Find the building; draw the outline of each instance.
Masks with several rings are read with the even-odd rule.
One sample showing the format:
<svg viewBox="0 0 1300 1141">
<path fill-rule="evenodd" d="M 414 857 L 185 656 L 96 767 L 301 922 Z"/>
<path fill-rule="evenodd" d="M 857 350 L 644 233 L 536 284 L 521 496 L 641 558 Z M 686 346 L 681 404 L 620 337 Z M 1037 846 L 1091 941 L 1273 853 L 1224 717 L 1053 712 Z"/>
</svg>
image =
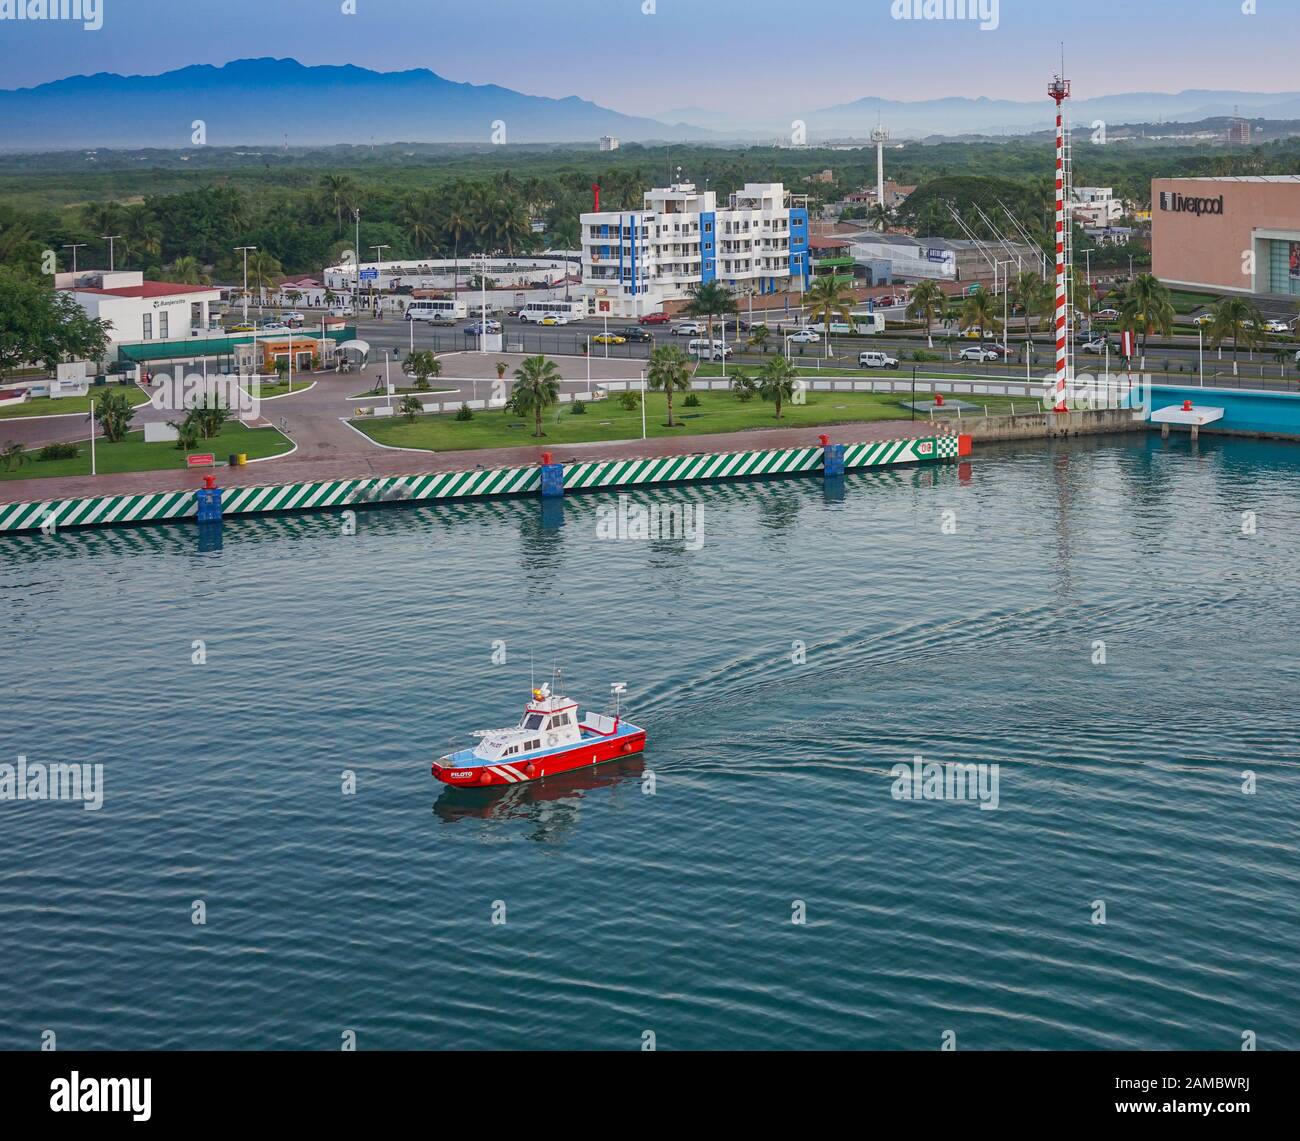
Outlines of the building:
<svg viewBox="0 0 1300 1141">
<path fill-rule="evenodd" d="M 1235 118 L 1230 123 L 1227 134 L 1227 141 L 1229 145 L 1250 145 L 1252 141 L 1252 129 L 1249 121 L 1239 118 Z"/>
<path fill-rule="evenodd" d="M 940 282 L 991 282 L 994 277 L 994 263 L 1002 263 L 997 271 L 999 275 L 1015 275 L 1023 271 L 1038 271 L 1042 264 L 1043 253 L 1035 247 L 1021 243 L 986 242 L 885 233 L 866 230 L 852 237 L 852 250 L 856 263 L 870 267 L 872 282 L 895 280 L 934 280 Z"/>
<path fill-rule="evenodd" d="M 620 141 L 617 137 L 609 136 L 602 136 L 599 141 L 599 150 L 602 152 L 610 152 L 618 150 L 620 146 Z"/>
<path fill-rule="evenodd" d="M 718 280 L 737 292 L 776 293 L 809 276 L 807 199 L 790 194 L 781 183 L 750 183 L 729 197 L 726 208 L 718 209 L 716 192 L 698 189 L 689 182 L 646 191 L 641 211 L 609 211 L 581 214 L 583 285 L 596 313 L 630 318 L 660 310 L 666 302 L 686 299 L 695 285 Z"/>
<path fill-rule="evenodd" d="M 131 271 L 83 271 L 76 273 L 59 273 L 54 288 L 70 292 L 89 317 L 103 320 L 108 324 L 110 344 L 178 340 L 205 333 L 216 318 L 221 292 L 217 287 L 145 281 L 142 273 Z"/>
<path fill-rule="evenodd" d="M 827 168 L 815 174 L 803 177 L 801 181 L 805 183 L 828 184 L 832 184 L 834 181 L 833 169 Z"/>
<path fill-rule="evenodd" d="M 888 179 L 884 181 L 884 201 L 886 208 L 892 211 L 901 206 L 916 189 L 916 185 L 904 185 Z M 865 187 L 861 190 L 847 195 L 844 201 L 849 205 L 875 205 L 877 198 L 877 191 L 875 187 Z"/>
<path fill-rule="evenodd" d="M 1113 189 L 1109 187 L 1074 187 L 1071 205 L 1071 216 L 1073 221 L 1080 226 L 1100 229 L 1108 227 L 1122 216 L 1124 211 L 1122 201 L 1114 196 Z"/>
<path fill-rule="evenodd" d="M 1170 285 L 1246 294 L 1300 296 L 1300 175 L 1152 180 L 1152 249 L 1154 274 Z"/>
<path fill-rule="evenodd" d="M 814 235 L 809 238 L 811 272 L 811 276 L 814 281 L 830 278 L 841 284 L 852 285 L 854 278 L 855 259 L 851 242 L 847 239 L 818 236 Z"/>
</svg>

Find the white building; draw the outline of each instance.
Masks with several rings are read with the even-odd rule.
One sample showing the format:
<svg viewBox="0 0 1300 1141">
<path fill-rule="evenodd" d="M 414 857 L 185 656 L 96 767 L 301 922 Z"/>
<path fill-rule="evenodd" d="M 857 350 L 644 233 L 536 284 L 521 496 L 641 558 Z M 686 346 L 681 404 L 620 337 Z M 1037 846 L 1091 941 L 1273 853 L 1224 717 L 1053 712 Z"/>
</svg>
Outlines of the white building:
<svg viewBox="0 0 1300 1141">
<path fill-rule="evenodd" d="M 776 293 L 808 277 L 808 214 L 805 197 L 791 195 L 781 183 L 750 183 L 730 196 L 726 208 L 718 210 L 715 192 L 698 190 L 692 183 L 680 183 L 645 192 L 642 209 L 581 214 L 583 285 L 596 313 L 630 318 L 658 311 L 665 302 L 686 299 L 694 286 L 716 280 L 739 292 Z"/>
<path fill-rule="evenodd" d="M 602 152 L 611 152 L 619 149 L 620 145 L 620 141 L 617 137 L 609 136 L 602 136 L 599 141 L 599 150 Z"/>
<path fill-rule="evenodd" d="M 1074 187 L 1071 208 L 1072 218 L 1079 226 L 1097 228 L 1106 227 L 1123 215 L 1123 203 L 1114 196 L 1113 189 L 1109 187 Z"/>
<path fill-rule="evenodd" d="M 107 321 L 110 344 L 114 345 L 153 341 L 176 341 L 206 332 L 217 313 L 221 290 L 215 287 L 144 281 L 142 273 L 131 271 L 84 271 L 77 273 L 61 273 L 56 276 L 55 288 L 70 292 L 89 317 Z"/>
</svg>

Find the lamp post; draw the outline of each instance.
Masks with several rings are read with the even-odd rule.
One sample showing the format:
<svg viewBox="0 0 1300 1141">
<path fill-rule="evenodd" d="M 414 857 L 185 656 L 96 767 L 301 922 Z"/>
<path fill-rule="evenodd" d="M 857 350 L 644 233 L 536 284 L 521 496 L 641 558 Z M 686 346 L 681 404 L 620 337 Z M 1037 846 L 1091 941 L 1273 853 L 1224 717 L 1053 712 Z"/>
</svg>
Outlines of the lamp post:
<svg viewBox="0 0 1300 1141">
<path fill-rule="evenodd" d="M 642 369 L 640 374 L 641 378 L 641 394 L 642 438 L 644 441 L 647 437 L 646 404 L 647 397 L 646 376 L 646 370 Z"/>
<path fill-rule="evenodd" d="M 257 250 L 257 246 L 242 246 L 234 248 L 236 252 L 243 251 L 243 292 L 242 313 L 243 321 L 247 323 L 248 313 L 248 252 Z"/>
<path fill-rule="evenodd" d="M 105 235 L 100 236 L 109 242 L 110 252 L 110 273 L 114 270 L 115 266 L 114 243 L 115 240 L 121 238 L 121 235 Z"/>
<path fill-rule="evenodd" d="M 75 275 L 77 271 L 77 256 L 76 251 L 80 248 L 85 248 L 86 243 L 72 243 L 70 244 L 64 244 L 63 248 L 71 249 L 72 253 L 72 273 Z"/>
<path fill-rule="evenodd" d="M 1204 387 L 1204 356 L 1203 352 L 1204 346 L 1204 331 L 1203 326 L 1198 325 L 1198 365 L 1199 381 L 1200 387 Z"/>
<path fill-rule="evenodd" d="M 376 251 L 376 273 L 382 262 L 382 255 L 383 251 L 392 247 L 386 243 L 369 247 Z M 374 292 L 374 286 L 372 282 L 372 296 Z M 375 307 L 372 303 L 372 312 Z"/>
<path fill-rule="evenodd" d="M 361 212 L 359 207 L 354 207 L 353 212 L 356 236 L 353 257 L 356 268 L 353 298 L 353 309 L 360 308 L 360 224 Z"/>
</svg>

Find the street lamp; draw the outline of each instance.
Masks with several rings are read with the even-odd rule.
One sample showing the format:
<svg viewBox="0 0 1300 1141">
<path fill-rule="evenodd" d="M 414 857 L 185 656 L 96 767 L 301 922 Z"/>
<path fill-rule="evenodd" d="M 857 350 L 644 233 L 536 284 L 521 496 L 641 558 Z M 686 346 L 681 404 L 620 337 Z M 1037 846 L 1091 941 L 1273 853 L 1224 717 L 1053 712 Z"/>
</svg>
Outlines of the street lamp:
<svg viewBox="0 0 1300 1141">
<path fill-rule="evenodd" d="M 114 270 L 115 266 L 114 255 L 114 241 L 122 237 L 121 235 L 103 235 L 101 237 L 109 242 L 110 250 L 110 273 Z"/>
<path fill-rule="evenodd" d="M 259 247 L 253 246 L 244 246 L 235 248 L 235 252 L 243 251 L 243 265 L 244 269 L 243 290 L 243 321 L 246 322 L 248 317 L 248 255 L 249 251 L 255 251 Z"/>
<path fill-rule="evenodd" d="M 63 248 L 71 249 L 72 253 L 72 273 L 75 275 L 77 271 L 77 257 L 76 252 L 78 248 L 85 248 L 86 243 L 74 243 L 72 244 L 64 244 Z"/>
<path fill-rule="evenodd" d="M 382 263 L 382 255 L 383 251 L 392 247 L 388 244 L 372 245 L 370 248 L 376 252 L 376 272 L 378 272 L 378 268 Z M 372 297 L 374 292 L 374 286 L 372 281 Z"/>
</svg>

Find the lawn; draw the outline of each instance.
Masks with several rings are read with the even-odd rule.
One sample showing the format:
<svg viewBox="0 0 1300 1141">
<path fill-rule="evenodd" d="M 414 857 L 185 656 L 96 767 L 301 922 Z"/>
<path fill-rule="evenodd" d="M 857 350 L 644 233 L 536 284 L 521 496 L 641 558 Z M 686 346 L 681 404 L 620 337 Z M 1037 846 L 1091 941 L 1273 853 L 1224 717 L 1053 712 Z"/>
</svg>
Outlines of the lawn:
<svg viewBox="0 0 1300 1141">
<path fill-rule="evenodd" d="M 99 438 L 95 444 L 97 472 L 101 474 L 185 468 L 186 454 L 213 453 L 220 459 L 237 452 L 247 453 L 249 460 L 287 453 L 294 445 L 274 428 L 250 429 L 236 422 L 227 422 L 217 437 L 202 442 L 202 446 L 189 453 L 178 450 L 173 442 L 144 444 L 142 431 L 129 433 L 126 440 L 113 445 Z M 29 452 L 29 462 L 8 472 L 0 465 L 0 480 L 90 475 L 90 446 L 88 440 L 80 446 L 76 459 L 41 461 L 36 458 L 36 451 Z"/>
<path fill-rule="evenodd" d="M 350 422 L 379 443 L 390 446 L 448 451 L 533 445 L 555 447 L 577 443 L 640 438 L 642 429 L 640 408 L 624 409 L 615 395 L 603 401 L 588 404 L 586 414 L 574 415 L 570 404 L 553 407 L 543 417 L 544 438 L 534 437 L 532 420 L 500 411 L 476 412 L 472 421 L 457 421 L 453 414 L 419 415 L 412 423 L 401 417 L 377 420 L 367 417 Z M 774 406 L 757 398 L 743 403 L 730 393 L 699 392 L 700 407 L 684 407 L 684 392 L 674 399 L 674 417 L 681 425 L 672 429 L 666 426 L 666 403 L 663 393 L 650 392 L 645 417 L 649 437 L 739 432 L 748 429 L 813 427 L 850 422 L 910 419 L 910 412 L 900 404 L 901 394 L 847 393 L 809 393 L 804 405 L 783 404 L 781 420 L 774 419 Z M 1004 397 L 980 397 L 978 403 L 994 411 L 1008 411 L 1012 400 Z M 1018 409 L 1028 412 L 1036 405 L 1028 398 L 1020 398 Z"/>
<path fill-rule="evenodd" d="M 102 400 L 104 393 L 110 391 L 124 392 L 133 407 L 149 402 L 150 396 L 137 385 L 133 383 L 125 386 L 116 385 L 92 387 L 88 395 L 83 397 L 73 396 L 58 398 L 41 397 L 30 399 L 22 404 L 0 408 L 0 419 L 8 419 L 65 414 L 76 414 L 89 415 L 90 400 Z"/>
</svg>

